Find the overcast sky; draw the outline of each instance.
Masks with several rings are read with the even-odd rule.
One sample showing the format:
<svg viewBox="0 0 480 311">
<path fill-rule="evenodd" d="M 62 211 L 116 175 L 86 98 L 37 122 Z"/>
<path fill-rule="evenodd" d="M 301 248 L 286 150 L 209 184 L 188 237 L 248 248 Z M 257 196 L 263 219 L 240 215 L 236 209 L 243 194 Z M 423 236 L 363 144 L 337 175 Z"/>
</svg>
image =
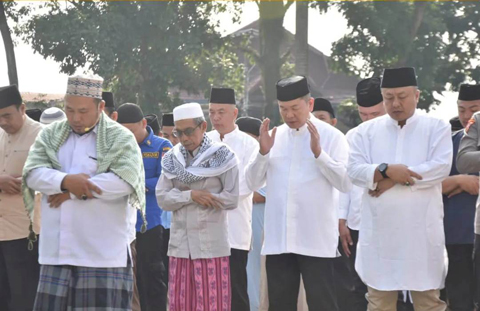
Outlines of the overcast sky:
<svg viewBox="0 0 480 311">
<path fill-rule="evenodd" d="M 18 43 L 15 49 L 20 88 L 22 92 L 50 93 L 57 94 L 64 93 L 66 87 L 67 75 L 59 73 L 59 67 L 57 63 L 49 59 L 45 60 L 42 56 L 33 53 L 32 49 L 17 38 L 13 38 Z M 331 10 L 325 14 L 321 14 L 316 10 L 310 9 L 309 14 L 309 44 L 313 46 L 325 54 L 330 55 L 332 43 L 342 37 L 347 31 L 347 25 L 346 21 L 338 11 Z M 243 5 L 243 12 L 239 24 L 233 24 L 231 21 L 231 16 L 227 14 L 223 14 L 219 16 L 221 24 L 220 30 L 222 34 L 228 34 L 258 19 L 258 10 L 255 3 L 246 1 Z M 457 93 L 446 93 L 445 97 L 440 96 L 438 97 L 443 103 L 434 111 L 430 112 L 447 120 L 457 114 L 455 102 Z M 5 53 L 2 41 L 2 46 L 0 46 L 0 86 L 8 84 L 7 64 L 6 63 Z M 295 5 L 292 5 L 286 15 L 284 22 L 284 27 L 295 34 Z M 29 5 L 38 5 L 37 1 Z"/>
</svg>

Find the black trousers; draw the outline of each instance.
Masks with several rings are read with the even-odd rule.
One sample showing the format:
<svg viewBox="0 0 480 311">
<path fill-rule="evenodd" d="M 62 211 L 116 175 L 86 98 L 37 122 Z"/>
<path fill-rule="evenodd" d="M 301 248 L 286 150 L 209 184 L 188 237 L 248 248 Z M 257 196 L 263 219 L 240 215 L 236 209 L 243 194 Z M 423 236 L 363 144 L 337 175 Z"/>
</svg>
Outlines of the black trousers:
<svg viewBox="0 0 480 311">
<path fill-rule="evenodd" d="M 38 284 L 40 267 L 38 261 L 38 242 L 34 243 L 34 248 L 31 252 L 27 248 L 28 243 L 27 238 L 23 239 L 8 241 L 0 241 L 0 310 L 5 311 L 31 311 L 33 308 Z"/>
<path fill-rule="evenodd" d="M 294 254 L 282 254 L 280 255 L 268 255 L 266 261 L 269 303 L 269 311 L 293 311 L 297 310 L 297 302 L 299 290 L 300 278 L 300 274 L 302 276 L 306 293 L 306 297 L 309 310 L 316 311 L 339 311 L 334 286 L 334 262 L 335 258 L 321 258 L 305 256 Z"/>
<path fill-rule="evenodd" d="M 352 238 L 353 245 L 349 247 L 351 253 L 350 257 L 347 257 L 340 242 L 339 246 L 339 250 L 342 256 L 334 259 L 335 288 L 339 309 L 341 311 L 366 311 L 368 302 L 366 299 L 367 288 L 358 275 L 355 269 L 355 262 L 359 235 L 359 231 L 350 229 L 351 238 Z"/>
<path fill-rule="evenodd" d="M 474 273 L 475 277 L 474 286 L 474 299 L 476 310 L 480 310 L 480 235 L 475 234 L 474 251 Z"/>
<path fill-rule="evenodd" d="M 167 254 L 168 252 L 168 248 L 170 236 L 170 229 L 167 229 L 163 228 L 163 236 L 162 247 L 162 251 L 164 258 L 164 265 L 165 269 L 164 278 L 164 282 L 166 285 L 168 290 L 169 267 L 169 258 Z"/>
<path fill-rule="evenodd" d="M 250 311 L 250 306 L 247 288 L 247 270 L 246 272 L 248 257 L 248 251 L 244 250 L 235 249 L 231 249 L 230 264 L 230 268 L 231 286 L 232 294 L 231 311 Z"/>
<path fill-rule="evenodd" d="M 164 265 L 164 254 L 162 250 L 163 234 L 163 226 L 157 226 L 143 233 L 137 233 L 136 239 L 137 261 L 137 283 L 140 300 L 141 311 L 164 311 L 167 307 L 167 287 L 164 281 L 165 268 Z"/>
<path fill-rule="evenodd" d="M 473 252 L 473 244 L 462 244 L 458 245 L 446 245 L 449 260 L 448 273 L 446 280 L 446 296 L 449 308 L 450 311 L 471 311 L 474 307 L 474 301 L 473 297 L 474 285 Z"/>
</svg>

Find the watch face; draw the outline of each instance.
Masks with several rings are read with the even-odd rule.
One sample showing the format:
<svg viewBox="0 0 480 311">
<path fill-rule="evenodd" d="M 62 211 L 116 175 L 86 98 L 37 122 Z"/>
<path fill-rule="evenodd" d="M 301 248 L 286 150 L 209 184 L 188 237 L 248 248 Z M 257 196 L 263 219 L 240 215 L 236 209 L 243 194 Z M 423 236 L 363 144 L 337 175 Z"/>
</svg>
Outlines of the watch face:
<svg viewBox="0 0 480 311">
<path fill-rule="evenodd" d="M 387 164 L 383 163 L 379 166 L 379 171 L 382 172 L 386 170 L 387 166 Z"/>
</svg>

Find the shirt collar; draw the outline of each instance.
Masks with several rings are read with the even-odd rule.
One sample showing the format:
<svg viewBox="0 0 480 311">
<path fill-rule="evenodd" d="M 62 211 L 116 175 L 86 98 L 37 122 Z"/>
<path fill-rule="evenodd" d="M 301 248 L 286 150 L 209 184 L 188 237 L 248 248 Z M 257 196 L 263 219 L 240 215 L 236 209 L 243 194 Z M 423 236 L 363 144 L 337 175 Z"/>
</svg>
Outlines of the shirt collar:
<svg viewBox="0 0 480 311">
<path fill-rule="evenodd" d="M 306 122 L 304 125 L 297 129 L 293 129 L 289 127 L 289 133 L 292 135 L 300 135 L 307 131 L 307 128 L 308 126 Z M 310 112 L 309 120 L 314 120 L 315 117 Z"/>
<path fill-rule="evenodd" d="M 237 125 L 236 124 L 234 130 L 224 135 L 224 140 L 232 138 L 239 134 L 239 129 Z M 220 132 L 219 134 L 217 130 L 217 132 L 220 137 Z"/>
<path fill-rule="evenodd" d="M 421 113 L 421 112 L 418 111 L 418 109 L 415 109 L 414 113 L 411 117 L 407 119 L 404 126 L 402 127 L 405 127 L 411 124 L 418 118 Z M 387 114 L 388 116 L 388 118 L 391 124 L 400 128 L 399 124 L 398 126 L 398 121 L 397 121 L 392 118 Z"/>
<path fill-rule="evenodd" d="M 139 144 L 141 145 L 145 145 L 150 146 L 152 144 L 152 140 L 154 133 L 153 135 L 153 131 L 150 126 L 147 125 L 146 129 L 148 133 L 147 137 Z"/>
</svg>

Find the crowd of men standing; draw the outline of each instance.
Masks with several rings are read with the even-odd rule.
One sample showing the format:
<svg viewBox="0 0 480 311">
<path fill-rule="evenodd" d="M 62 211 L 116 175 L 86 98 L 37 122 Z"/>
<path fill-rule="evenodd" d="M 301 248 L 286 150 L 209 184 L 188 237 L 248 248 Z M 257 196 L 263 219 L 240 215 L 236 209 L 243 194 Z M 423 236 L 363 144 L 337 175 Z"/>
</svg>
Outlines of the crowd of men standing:
<svg viewBox="0 0 480 311">
<path fill-rule="evenodd" d="M 458 95 L 458 120 L 464 129 L 453 131 L 453 126 L 416 108 L 420 94 L 414 67 L 385 69 L 382 76 L 359 81 L 355 97 L 362 124 L 343 135 L 337 128 L 334 108 L 326 98 L 311 99 L 307 78 L 298 75 L 277 81 L 277 100 L 283 124 L 270 129 L 270 119 L 239 118 L 233 89 L 212 87 L 209 100 L 209 117 L 214 130 L 208 132 L 204 112 L 198 103 L 183 104 L 161 117 L 161 126 L 156 115 L 145 115 L 137 104 L 115 105 L 113 94 L 103 91 L 101 77 L 69 76 L 63 110 L 27 111 L 16 85 L 0 87 L 0 311 L 132 310 L 153 311 L 254 311 L 261 310 L 376 311 L 413 310 L 420 311 L 471 311 L 479 309 L 480 255 L 480 214 L 475 214 L 479 191 L 480 145 L 480 85 L 462 84 Z"/>
</svg>

